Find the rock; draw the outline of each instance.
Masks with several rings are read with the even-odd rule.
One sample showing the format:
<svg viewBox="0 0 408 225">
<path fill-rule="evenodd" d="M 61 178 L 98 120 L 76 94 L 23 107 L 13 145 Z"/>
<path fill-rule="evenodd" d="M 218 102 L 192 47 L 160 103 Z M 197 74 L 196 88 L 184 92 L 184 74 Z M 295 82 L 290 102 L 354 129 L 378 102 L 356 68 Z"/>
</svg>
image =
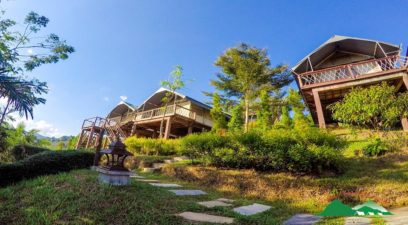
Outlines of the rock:
<svg viewBox="0 0 408 225">
<path fill-rule="evenodd" d="M 235 200 L 224 198 L 220 198 L 215 200 L 220 201 L 227 203 L 233 203 L 234 201 Z"/>
<path fill-rule="evenodd" d="M 370 225 L 371 219 L 366 217 L 347 217 L 345 221 L 345 225 Z"/>
<path fill-rule="evenodd" d="M 188 158 L 184 156 L 179 156 L 181 157 L 174 157 L 173 160 L 177 162 L 180 161 L 188 160 L 190 158 Z"/>
<path fill-rule="evenodd" d="M 232 210 L 242 215 L 248 215 L 246 216 L 257 214 L 265 211 L 270 209 L 271 207 L 269 206 L 255 203 L 255 204 L 245 206 L 237 207 Z"/>
<path fill-rule="evenodd" d="M 219 223 L 217 224 L 230 224 L 234 222 L 234 220 L 233 218 L 218 216 L 201 213 L 188 212 L 184 212 L 177 215 L 185 219 L 198 222 Z"/>
<path fill-rule="evenodd" d="M 219 206 L 225 207 L 230 206 L 232 206 L 232 204 L 226 203 L 222 201 L 214 200 L 213 201 L 209 201 L 199 202 L 197 203 L 208 208 L 211 208 Z"/>
<path fill-rule="evenodd" d="M 207 193 L 201 190 L 170 190 L 168 191 L 172 192 L 178 196 L 188 196 L 203 195 L 207 194 Z"/>
<path fill-rule="evenodd" d="M 311 225 L 316 223 L 321 220 L 322 217 L 313 215 L 311 214 L 297 214 L 295 215 L 283 223 L 285 225 Z"/>
<path fill-rule="evenodd" d="M 143 172 L 151 173 L 157 170 L 157 168 L 143 168 Z"/>
<path fill-rule="evenodd" d="M 174 162 L 174 160 L 168 159 L 166 160 L 164 160 L 165 165 L 166 164 L 170 164 Z"/>
<path fill-rule="evenodd" d="M 181 185 L 169 183 L 149 183 L 150 185 L 158 187 L 182 187 Z"/>
<path fill-rule="evenodd" d="M 153 163 L 153 168 L 158 169 L 162 168 L 165 164 L 163 163 Z"/>
</svg>

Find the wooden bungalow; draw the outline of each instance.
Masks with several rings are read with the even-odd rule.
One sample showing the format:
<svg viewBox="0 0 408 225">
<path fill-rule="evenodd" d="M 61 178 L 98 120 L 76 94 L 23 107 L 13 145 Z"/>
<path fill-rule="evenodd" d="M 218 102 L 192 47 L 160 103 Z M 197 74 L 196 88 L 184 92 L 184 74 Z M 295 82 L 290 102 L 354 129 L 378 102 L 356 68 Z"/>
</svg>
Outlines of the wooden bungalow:
<svg viewBox="0 0 408 225">
<path fill-rule="evenodd" d="M 104 142 L 113 141 L 118 135 L 121 140 L 131 136 L 155 138 L 159 138 L 160 125 L 164 119 L 163 134 L 164 139 L 181 137 L 188 134 L 210 130 L 212 127 L 212 122 L 210 114 L 211 107 L 188 96 L 178 93 L 171 94 L 169 90 L 161 88 L 143 102 L 140 106 L 136 106 L 122 100 L 116 107 L 115 106 L 105 118 L 97 117 L 84 120 L 80 136 L 77 144 L 77 148 L 85 147 L 86 148 L 94 147 L 99 141 Z M 170 93 L 170 98 L 167 108 L 161 100 Z"/>
<path fill-rule="evenodd" d="M 299 88 L 316 124 L 325 129 L 326 124 L 336 123 L 332 120 L 331 113 L 327 108 L 328 105 L 340 100 L 352 87 L 374 85 L 383 82 L 388 82 L 389 84 L 394 85 L 399 92 L 407 91 L 408 87 L 408 71 L 407 56 L 401 56 L 401 46 L 378 41 L 344 36 L 333 36 L 316 49 L 301 60 L 292 70 Z M 408 132 L 408 123 L 406 118 L 401 120 L 401 124 L 404 130 Z"/>
</svg>

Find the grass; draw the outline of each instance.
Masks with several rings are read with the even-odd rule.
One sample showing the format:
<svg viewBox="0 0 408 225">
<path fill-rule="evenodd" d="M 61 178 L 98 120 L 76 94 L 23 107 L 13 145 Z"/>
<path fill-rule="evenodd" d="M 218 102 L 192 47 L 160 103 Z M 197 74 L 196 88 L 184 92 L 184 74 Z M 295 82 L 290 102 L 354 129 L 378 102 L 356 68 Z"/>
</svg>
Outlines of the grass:
<svg viewBox="0 0 408 225">
<path fill-rule="evenodd" d="M 154 187 L 142 182 L 132 181 L 131 186 L 119 187 L 114 187 L 107 185 L 102 185 L 97 182 L 97 173 L 89 170 L 77 170 L 69 173 L 62 173 L 57 175 L 45 176 L 21 182 L 16 185 L 0 189 L 0 221 L 4 224 L 25 224 L 29 225 L 66 224 L 139 224 L 143 225 L 154 224 L 193 224 L 174 215 L 183 211 L 204 212 L 219 215 L 234 217 L 237 224 L 249 225 L 254 224 L 280 224 L 281 220 L 280 214 L 284 208 L 280 208 L 257 215 L 248 217 L 241 216 L 226 208 L 218 208 L 208 209 L 197 204 L 194 202 L 226 197 L 219 193 L 204 188 L 210 195 L 202 196 L 176 196 L 162 188 Z M 254 201 L 238 199 L 235 205 L 250 204 Z M 162 179 L 165 177 L 153 175 L 149 177 Z M 198 188 L 191 185 L 185 184 L 186 188 Z"/>
</svg>

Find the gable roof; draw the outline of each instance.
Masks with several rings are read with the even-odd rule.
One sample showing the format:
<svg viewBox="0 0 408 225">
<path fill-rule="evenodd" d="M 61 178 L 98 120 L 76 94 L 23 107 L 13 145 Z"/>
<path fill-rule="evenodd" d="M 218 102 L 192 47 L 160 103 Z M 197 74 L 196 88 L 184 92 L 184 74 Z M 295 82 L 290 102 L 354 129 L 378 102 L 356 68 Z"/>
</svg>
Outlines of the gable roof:
<svg viewBox="0 0 408 225">
<path fill-rule="evenodd" d="M 342 51 L 346 52 L 351 53 L 370 56 L 374 58 L 380 58 L 391 55 L 395 55 L 400 53 L 400 46 L 384 42 L 374 40 L 352 37 L 335 35 L 329 39 L 298 62 L 292 69 L 292 71 L 298 74 L 310 70 L 310 64 L 312 67 L 328 57 L 333 53 L 337 51 Z"/>
<path fill-rule="evenodd" d="M 124 113 L 130 111 L 135 111 L 137 107 L 133 105 L 130 103 L 124 101 L 120 101 L 111 111 L 108 115 L 107 117 L 110 118 L 122 115 Z"/>
</svg>

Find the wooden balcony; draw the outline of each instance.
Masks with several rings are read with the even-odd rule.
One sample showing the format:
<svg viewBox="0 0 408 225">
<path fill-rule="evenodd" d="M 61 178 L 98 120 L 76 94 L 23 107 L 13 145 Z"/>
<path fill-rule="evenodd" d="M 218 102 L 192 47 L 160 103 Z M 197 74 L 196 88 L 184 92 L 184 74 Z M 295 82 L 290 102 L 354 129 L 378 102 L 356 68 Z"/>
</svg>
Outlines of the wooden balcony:
<svg viewBox="0 0 408 225">
<path fill-rule="evenodd" d="M 191 111 L 191 110 L 181 106 L 177 105 L 169 105 L 166 109 L 162 107 L 149 110 L 140 112 L 135 111 L 135 112 L 128 113 L 122 116 L 115 117 L 110 119 L 110 121 L 114 121 L 117 124 L 125 124 L 129 122 L 136 122 L 152 120 L 157 119 L 164 117 L 177 116 L 200 123 L 207 126 L 211 127 L 212 123 L 210 119 L 205 117 L 199 113 Z"/>
<path fill-rule="evenodd" d="M 408 65 L 407 61 L 407 57 L 395 55 L 391 56 L 377 59 L 373 59 L 345 65 L 337 66 L 319 70 L 306 72 L 301 74 L 298 74 L 297 77 L 298 82 L 301 89 L 306 89 L 349 81 L 349 80 L 360 79 L 373 76 L 378 76 L 383 74 L 406 70 Z"/>
</svg>

